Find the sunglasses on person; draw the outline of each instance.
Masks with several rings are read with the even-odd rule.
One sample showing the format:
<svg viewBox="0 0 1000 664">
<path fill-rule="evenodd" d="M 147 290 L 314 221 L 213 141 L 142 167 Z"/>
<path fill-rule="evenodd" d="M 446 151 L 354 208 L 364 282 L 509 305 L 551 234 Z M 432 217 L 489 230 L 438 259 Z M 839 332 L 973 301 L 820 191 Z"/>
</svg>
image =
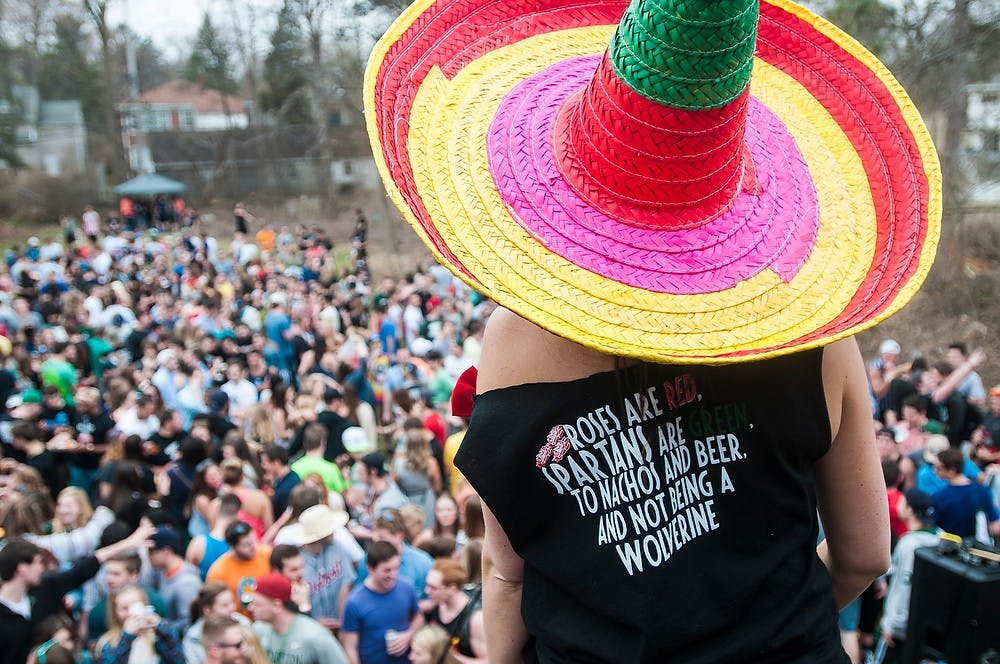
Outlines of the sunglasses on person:
<svg viewBox="0 0 1000 664">
<path fill-rule="evenodd" d="M 227 543 L 232 545 L 239 540 L 244 537 L 252 531 L 252 529 L 250 525 L 242 521 L 237 521 L 227 530 L 226 537 Z"/>
</svg>

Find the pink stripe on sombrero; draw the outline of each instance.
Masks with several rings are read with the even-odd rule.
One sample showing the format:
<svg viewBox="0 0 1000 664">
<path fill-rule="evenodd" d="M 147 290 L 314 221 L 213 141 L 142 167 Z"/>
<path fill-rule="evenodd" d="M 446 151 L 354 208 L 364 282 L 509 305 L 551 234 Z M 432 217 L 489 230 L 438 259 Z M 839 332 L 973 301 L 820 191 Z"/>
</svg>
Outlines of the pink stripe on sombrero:
<svg viewBox="0 0 1000 664">
<path fill-rule="evenodd" d="M 676 294 L 713 293 L 733 286 L 769 267 L 785 281 L 791 280 L 809 256 L 819 227 L 818 204 L 809 171 L 790 134 L 777 117 L 755 99 L 750 101 L 746 139 L 756 166 L 760 195 L 740 193 L 729 210 L 699 227 L 674 231 L 648 230 L 619 222 L 590 207 L 563 179 L 554 160 L 553 125 L 558 108 L 587 85 L 601 56 L 589 56 L 563 61 L 520 83 L 505 97 L 489 130 L 488 147 L 491 172 L 499 193 L 520 223 L 552 252 L 581 267 L 615 281 L 648 290 Z"/>
</svg>

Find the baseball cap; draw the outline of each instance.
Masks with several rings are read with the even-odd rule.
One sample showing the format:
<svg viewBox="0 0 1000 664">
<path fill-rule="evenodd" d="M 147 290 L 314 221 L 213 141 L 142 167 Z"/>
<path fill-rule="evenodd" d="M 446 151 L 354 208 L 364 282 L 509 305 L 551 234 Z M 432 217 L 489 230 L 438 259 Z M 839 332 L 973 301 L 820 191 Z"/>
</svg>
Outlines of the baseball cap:
<svg viewBox="0 0 1000 664">
<path fill-rule="evenodd" d="M 899 354 L 901 350 L 900 344 L 896 341 L 892 339 L 887 339 L 882 341 L 879 347 L 879 354 L 892 353 Z"/>
<path fill-rule="evenodd" d="M 272 572 L 257 578 L 255 592 L 269 598 L 278 600 L 284 603 L 290 602 L 292 589 L 290 582 L 279 573 Z"/>
<path fill-rule="evenodd" d="M 211 408 L 214 412 L 220 410 L 229 404 L 229 396 L 220 389 L 213 393 L 210 399 Z"/>
<path fill-rule="evenodd" d="M 348 453 L 353 454 L 360 454 L 371 449 L 372 446 L 364 429 L 358 426 L 352 426 L 345 429 L 341 435 L 341 439 L 344 446 Z"/>
<path fill-rule="evenodd" d="M 950 447 L 950 443 L 944 435 L 938 434 L 933 434 L 926 439 L 923 457 L 925 462 L 932 465 L 938 463 L 938 456 L 941 452 Z"/>
<path fill-rule="evenodd" d="M 172 528 L 166 527 L 157 529 L 150 538 L 152 542 L 151 550 L 156 550 L 168 548 L 178 555 L 184 555 L 185 550 L 180 535 Z"/>
<path fill-rule="evenodd" d="M 370 452 L 362 457 L 361 461 L 363 465 L 370 468 L 377 469 L 381 472 L 384 472 L 385 459 L 379 452 Z"/>
<path fill-rule="evenodd" d="M 945 432 L 944 424 L 937 420 L 931 419 L 921 427 L 921 431 L 927 433 L 937 435 L 944 434 Z"/>
<path fill-rule="evenodd" d="M 913 488 L 904 492 L 904 496 L 909 506 L 918 516 L 925 517 L 931 511 L 933 503 L 930 495 L 918 489 Z"/>
<path fill-rule="evenodd" d="M 885 436 L 890 438 L 895 441 L 895 433 L 893 429 L 884 427 L 878 431 L 877 436 Z"/>
</svg>

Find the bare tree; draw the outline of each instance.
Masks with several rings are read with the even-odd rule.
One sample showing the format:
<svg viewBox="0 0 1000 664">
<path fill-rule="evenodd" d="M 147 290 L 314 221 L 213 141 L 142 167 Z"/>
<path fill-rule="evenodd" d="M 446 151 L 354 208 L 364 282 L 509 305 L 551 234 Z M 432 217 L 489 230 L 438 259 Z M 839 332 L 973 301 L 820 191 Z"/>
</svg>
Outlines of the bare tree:
<svg viewBox="0 0 1000 664">
<path fill-rule="evenodd" d="M 323 34 L 328 13 L 333 9 L 338 0 L 294 0 L 292 4 L 301 17 L 305 25 L 309 48 L 311 73 L 310 80 L 310 92 L 313 116 L 316 124 L 316 145 L 320 158 L 320 168 L 316 170 L 320 191 L 328 197 L 332 194 L 332 186 L 330 168 L 333 158 L 328 132 L 329 98 L 329 77 L 325 75 L 323 63 Z"/>
<path fill-rule="evenodd" d="M 40 56 L 52 36 L 53 16 L 55 4 L 52 0 L 17 0 L 13 2 L 1 3 L 6 5 L 5 18 L 10 27 L 10 34 L 18 36 L 22 45 L 21 54 L 24 82 L 32 86 L 37 86 Z"/>
<path fill-rule="evenodd" d="M 242 79 L 249 98 L 256 104 L 260 94 L 260 67 L 261 59 L 259 43 L 259 29 L 258 12 L 254 2 L 235 0 L 228 0 L 229 32 L 242 69 Z M 253 129 L 253 139 L 255 170 L 258 189 L 267 185 L 266 152 L 265 137 L 258 121 L 258 115 L 256 111 L 250 114 L 250 124 Z"/>
<path fill-rule="evenodd" d="M 124 174 L 125 169 L 124 164 L 123 147 L 120 139 L 116 105 L 118 100 L 116 90 L 112 55 L 113 31 L 108 19 L 108 8 L 113 0 L 83 0 L 84 9 L 97 31 L 100 40 L 104 91 L 107 100 L 105 114 L 105 129 L 110 149 L 109 170 L 112 177 L 117 178 Z"/>
</svg>

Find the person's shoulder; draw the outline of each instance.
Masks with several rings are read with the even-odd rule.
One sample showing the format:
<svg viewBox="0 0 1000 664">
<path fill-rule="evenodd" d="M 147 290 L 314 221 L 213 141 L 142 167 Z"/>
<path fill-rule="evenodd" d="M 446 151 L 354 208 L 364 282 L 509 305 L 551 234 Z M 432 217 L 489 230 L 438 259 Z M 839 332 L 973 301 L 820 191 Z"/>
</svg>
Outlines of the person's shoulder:
<svg viewBox="0 0 1000 664">
<path fill-rule="evenodd" d="M 180 572 L 179 576 L 184 578 L 185 581 L 193 583 L 197 582 L 199 586 L 202 584 L 200 572 L 198 568 L 189 562 L 185 561 Z"/>
<path fill-rule="evenodd" d="M 228 550 L 215 560 L 209 568 L 206 575 L 206 581 L 219 580 L 225 580 L 224 576 L 227 576 L 233 563 L 231 554 Z"/>
<path fill-rule="evenodd" d="M 254 621 L 250 626 L 253 631 L 259 638 L 264 639 L 273 634 L 274 632 L 271 624 L 263 621 Z"/>
<path fill-rule="evenodd" d="M 409 557 L 415 561 L 427 566 L 428 569 L 434 565 L 434 558 L 421 549 L 405 544 L 404 547 L 404 555 L 409 555 Z"/>
<path fill-rule="evenodd" d="M 572 380 L 615 368 L 614 358 L 589 349 L 555 335 L 506 309 L 500 308 L 493 312 L 487 322 L 476 390 L 480 392 L 532 382 L 556 382 Z"/>
<path fill-rule="evenodd" d="M 356 610 L 365 603 L 372 593 L 362 581 L 356 585 L 349 593 L 345 605 L 345 613 L 349 608 L 352 610 Z"/>
<path fill-rule="evenodd" d="M 299 631 L 299 636 L 307 637 L 306 642 L 312 639 L 318 639 L 325 640 L 334 638 L 328 629 L 324 627 L 316 620 L 310 616 L 303 614 L 298 614 L 296 618 L 296 630 Z"/>
</svg>

